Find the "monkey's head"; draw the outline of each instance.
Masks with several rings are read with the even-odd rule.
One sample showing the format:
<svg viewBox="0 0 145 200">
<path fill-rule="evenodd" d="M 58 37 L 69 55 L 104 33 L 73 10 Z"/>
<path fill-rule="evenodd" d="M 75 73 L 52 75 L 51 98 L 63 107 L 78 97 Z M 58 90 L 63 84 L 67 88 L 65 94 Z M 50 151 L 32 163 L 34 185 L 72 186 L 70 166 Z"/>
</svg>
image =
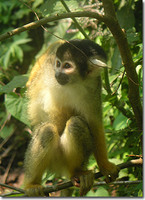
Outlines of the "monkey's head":
<svg viewBox="0 0 145 200">
<path fill-rule="evenodd" d="M 100 74 L 101 69 L 106 66 L 106 62 L 107 58 L 105 53 L 103 49 L 97 44 L 92 41 L 88 40 L 71 40 L 68 42 L 66 42 L 60 45 L 57 50 L 56 54 L 55 65 L 55 76 L 57 80 L 60 85 L 65 85 L 69 83 L 73 83 L 81 79 L 84 80 L 92 75 L 96 74 L 94 75 Z"/>
</svg>

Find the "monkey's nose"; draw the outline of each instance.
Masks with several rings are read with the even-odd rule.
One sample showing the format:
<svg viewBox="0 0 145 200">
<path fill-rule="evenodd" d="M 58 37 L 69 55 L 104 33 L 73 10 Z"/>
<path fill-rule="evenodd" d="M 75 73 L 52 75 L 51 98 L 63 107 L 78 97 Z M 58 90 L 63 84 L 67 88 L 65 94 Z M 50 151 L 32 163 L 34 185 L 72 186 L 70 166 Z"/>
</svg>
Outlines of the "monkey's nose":
<svg viewBox="0 0 145 200">
<path fill-rule="evenodd" d="M 64 85 L 68 83 L 69 81 L 69 79 L 68 75 L 67 75 L 64 73 L 60 72 L 56 72 L 55 75 L 55 77 L 57 81 L 60 85 Z"/>
</svg>

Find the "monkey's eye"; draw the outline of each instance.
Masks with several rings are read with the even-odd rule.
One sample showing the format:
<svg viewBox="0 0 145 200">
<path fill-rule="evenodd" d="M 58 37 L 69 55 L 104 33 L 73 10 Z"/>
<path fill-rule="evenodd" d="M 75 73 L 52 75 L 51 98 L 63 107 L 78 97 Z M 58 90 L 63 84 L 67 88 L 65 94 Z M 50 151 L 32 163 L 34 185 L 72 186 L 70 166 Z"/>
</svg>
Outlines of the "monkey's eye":
<svg viewBox="0 0 145 200">
<path fill-rule="evenodd" d="M 57 60 L 56 65 L 56 66 L 58 69 L 61 65 L 60 61 Z"/>
<path fill-rule="evenodd" d="M 71 68 L 72 67 L 71 64 L 67 63 L 65 63 L 64 68 L 67 69 Z"/>
</svg>

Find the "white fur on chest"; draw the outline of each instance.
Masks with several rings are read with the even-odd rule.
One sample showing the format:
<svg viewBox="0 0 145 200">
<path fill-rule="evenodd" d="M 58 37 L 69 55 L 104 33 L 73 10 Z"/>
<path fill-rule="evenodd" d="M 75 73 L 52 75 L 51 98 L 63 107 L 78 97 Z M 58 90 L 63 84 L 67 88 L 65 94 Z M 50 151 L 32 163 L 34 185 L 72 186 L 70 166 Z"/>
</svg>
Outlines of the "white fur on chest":
<svg viewBox="0 0 145 200">
<path fill-rule="evenodd" d="M 63 109 L 63 107 L 70 108 L 73 110 L 74 110 L 79 114 L 83 114 L 83 115 L 90 110 L 94 108 L 92 108 L 92 103 L 94 100 L 95 95 L 93 90 L 91 90 L 84 85 L 82 84 L 72 84 L 74 85 L 69 85 L 63 86 L 59 85 L 55 85 L 55 87 L 51 88 L 52 87 L 45 88 L 41 93 L 41 106 L 42 106 L 44 110 L 49 112 L 49 109 L 58 108 L 58 109 L 61 108 Z"/>
</svg>

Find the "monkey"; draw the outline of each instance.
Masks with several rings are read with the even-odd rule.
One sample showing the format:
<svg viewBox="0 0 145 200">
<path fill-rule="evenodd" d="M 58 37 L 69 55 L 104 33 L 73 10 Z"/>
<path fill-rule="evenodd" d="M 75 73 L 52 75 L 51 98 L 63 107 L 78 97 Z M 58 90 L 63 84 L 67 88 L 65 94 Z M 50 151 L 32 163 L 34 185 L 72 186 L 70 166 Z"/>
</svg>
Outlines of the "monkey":
<svg viewBox="0 0 145 200">
<path fill-rule="evenodd" d="M 28 110 L 28 117 L 33 128 L 33 135 L 26 152 L 24 163 L 25 172 L 24 183 L 27 196 L 44 196 L 41 184 L 43 173 L 47 170 L 57 176 L 65 176 L 70 179 L 71 179 L 75 186 L 80 186 L 80 196 L 85 195 L 92 187 L 94 180 L 94 176 L 92 171 L 87 169 L 87 164 L 91 155 L 94 155 L 101 173 L 106 177 L 106 182 L 114 181 L 118 177 L 119 170 L 115 164 L 111 163 L 108 159 L 103 123 L 102 110 L 102 102 L 101 93 L 102 89 L 101 72 L 104 67 L 107 67 L 107 57 L 102 47 L 90 40 L 84 39 L 76 39 L 68 41 L 58 40 L 58 41 L 50 45 L 46 51 L 36 62 L 32 70 L 27 84 Z"/>
</svg>

